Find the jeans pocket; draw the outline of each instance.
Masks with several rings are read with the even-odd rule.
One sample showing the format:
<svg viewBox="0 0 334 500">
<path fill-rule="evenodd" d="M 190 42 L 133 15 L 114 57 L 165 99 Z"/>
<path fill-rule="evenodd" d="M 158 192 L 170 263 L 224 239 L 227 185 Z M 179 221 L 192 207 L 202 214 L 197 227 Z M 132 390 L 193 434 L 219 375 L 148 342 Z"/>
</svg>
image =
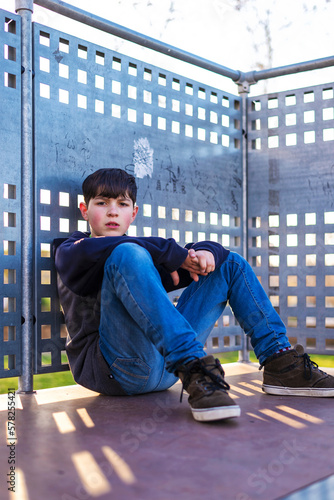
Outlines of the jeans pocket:
<svg viewBox="0 0 334 500">
<path fill-rule="evenodd" d="M 139 358 L 121 358 L 117 357 L 110 368 L 115 378 L 120 384 L 126 393 L 130 395 L 143 393 L 148 381 L 151 369 L 144 361 Z"/>
</svg>

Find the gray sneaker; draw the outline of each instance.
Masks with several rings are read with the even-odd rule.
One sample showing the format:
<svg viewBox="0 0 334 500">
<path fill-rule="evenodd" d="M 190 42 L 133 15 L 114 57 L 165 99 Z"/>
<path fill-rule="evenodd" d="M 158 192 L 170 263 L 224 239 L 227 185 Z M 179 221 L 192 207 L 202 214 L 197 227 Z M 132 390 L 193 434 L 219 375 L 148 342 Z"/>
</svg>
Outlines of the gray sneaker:
<svg viewBox="0 0 334 500">
<path fill-rule="evenodd" d="M 240 416 L 240 408 L 229 396 L 227 392 L 230 388 L 224 379 L 224 371 L 218 359 L 215 359 L 212 355 L 196 359 L 178 368 L 178 375 L 183 383 L 182 391 L 180 400 L 182 400 L 183 388 L 190 394 L 188 399 L 194 419 L 198 421 L 209 421 L 225 419 Z"/>
<path fill-rule="evenodd" d="M 264 372 L 262 390 L 266 393 L 276 395 L 287 395 L 317 397 L 334 397 L 334 377 L 329 375 L 318 368 L 317 364 L 311 360 L 308 354 L 304 352 L 303 346 L 297 344 L 294 348 L 289 351 L 273 355 L 266 360 L 264 364 Z"/>
</svg>

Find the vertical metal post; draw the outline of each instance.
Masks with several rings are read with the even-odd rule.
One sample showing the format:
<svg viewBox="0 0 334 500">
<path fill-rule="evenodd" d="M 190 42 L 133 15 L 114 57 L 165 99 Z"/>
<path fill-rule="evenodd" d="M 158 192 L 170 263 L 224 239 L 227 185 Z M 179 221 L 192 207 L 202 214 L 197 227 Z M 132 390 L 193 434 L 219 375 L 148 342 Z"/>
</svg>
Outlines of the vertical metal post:
<svg viewBox="0 0 334 500">
<path fill-rule="evenodd" d="M 242 199 L 243 206 L 242 213 L 242 253 L 244 258 L 248 261 L 248 140 L 247 136 L 248 128 L 248 101 L 247 101 L 250 88 L 248 82 L 244 81 L 238 84 L 239 94 L 241 96 L 242 112 L 242 184 L 243 188 Z M 248 337 L 245 336 L 242 344 L 242 349 L 239 353 L 239 361 L 244 362 L 249 362 L 249 356 Z"/>
<path fill-rule="evenodd" d="M 21 47 L 22 59 L 21 100 L 21 177 L 22 193 L 21 197 L 22 223 L 21 239 L 22 251 L 22 322 L 22 374 L 19 378 L 19 392 L 28 393 L 33 391 L 33 366 L 34 328 L 34 309 L 33 270 L 34 222 L 33 183 L 33 108 L 32 62 L 32 22 L 33 0 L 15 0 L 15 10 L 21 17 Z"/>
</svg>

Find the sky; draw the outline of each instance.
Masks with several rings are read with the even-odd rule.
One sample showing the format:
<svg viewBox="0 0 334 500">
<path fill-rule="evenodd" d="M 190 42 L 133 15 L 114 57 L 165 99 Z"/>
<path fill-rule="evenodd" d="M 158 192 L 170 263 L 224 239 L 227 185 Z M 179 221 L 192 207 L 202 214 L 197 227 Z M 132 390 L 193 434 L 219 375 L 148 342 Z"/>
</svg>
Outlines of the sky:
<svg viewBox="0 0 334 500">
<path fill-rule="evenodd" d="M 68 0 L 67 3 L 159 40 L 235 70 L 247 71 L 287 65 L 333 55 L 334 39 L 334 31 L 332 27 L 334 16 L 334 0 L 133 0 Z M 35 5 L 33 20 L 39 23 L 59 29 L 119 52 L 188 76 L 214 86 L 224 86 L 224 90 L 237 94 L 237 86 L 230 80 L 196 68 L 114 37 L 80 25 Z M 303 87 L 320 83 L 334 82 L 334 67 L 325 69 L 282 78 L 276 78 L 252 86 L 251 95 Z M 0 0 L 1 8 L 15 12 L 15 0 Z"/>
</svg>

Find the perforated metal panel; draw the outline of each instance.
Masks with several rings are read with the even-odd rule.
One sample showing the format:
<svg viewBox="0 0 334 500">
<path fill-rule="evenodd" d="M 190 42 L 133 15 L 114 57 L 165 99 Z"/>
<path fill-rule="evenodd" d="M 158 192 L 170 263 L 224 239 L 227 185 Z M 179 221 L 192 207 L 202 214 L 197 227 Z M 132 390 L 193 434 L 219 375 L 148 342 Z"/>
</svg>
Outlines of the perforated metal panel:
<svg viewBox="0 0 334 500">
<path fill-rule="evenodd" d="M 0 346 L 1 350 L 0 363 L 0 377 L 15 376 L 21 374 L 21 290 L 20 286 L 21 276 L 21 154 L 21 56 L 20 40 L 21 22 L 19 17 L 8 12 L 0 10 L 0 66 L 1 70 L 0 83 L 0 104 L 1 108 L 0 119 L 1 182 L 0 205 L 2 215 L 1 228 L 1 273 L 0 288 L 1 298 L 0 321 Z"/>
<path fill-rule="evenodd" d="M 241 236 L 241 168 L 240 131 L 241 111 L 239 98 L 127 57 L 39 25 L 34 25 L 36 208 L 37 226 L 36 235 L 37 345 L 36 372 L 66 369 L 66 358 L 61 362 L 60 354 L 64 347 L 66 330 L 62 322 L 55 286 L 56 278 L 50 251 L 53 238 L 67 235 L 77 229 L 87 230 L 86 222 L 81 219 L 78 204 L 82 181 L 90 173 L 101 167 L 116 167 L 125 169 L 136 176 L 139 189 L 138 202 L 140 209 L 135 225 L 130 228 L 129 235 L 173 237 L 183 246 L 186 242 L 208 239 L 217 241 L 240 252 Z M 235 325 L 232 313 L 228 310 L 216 327 L 207 349 L 221 350 L 226 347 L 239 350 L 241 342 L 240 328 Z"/>
<path fill-rule="evenodd" d="M 293 343 L 298 341 L 306 346 L 310 352 L 325 353 L 334 353 L 334 100 L 332 84 L 253 98 L 249 103 L 249 199 L 249 256 L 256 273 L 288 328 L 288 335 Z"/>
</svg>

